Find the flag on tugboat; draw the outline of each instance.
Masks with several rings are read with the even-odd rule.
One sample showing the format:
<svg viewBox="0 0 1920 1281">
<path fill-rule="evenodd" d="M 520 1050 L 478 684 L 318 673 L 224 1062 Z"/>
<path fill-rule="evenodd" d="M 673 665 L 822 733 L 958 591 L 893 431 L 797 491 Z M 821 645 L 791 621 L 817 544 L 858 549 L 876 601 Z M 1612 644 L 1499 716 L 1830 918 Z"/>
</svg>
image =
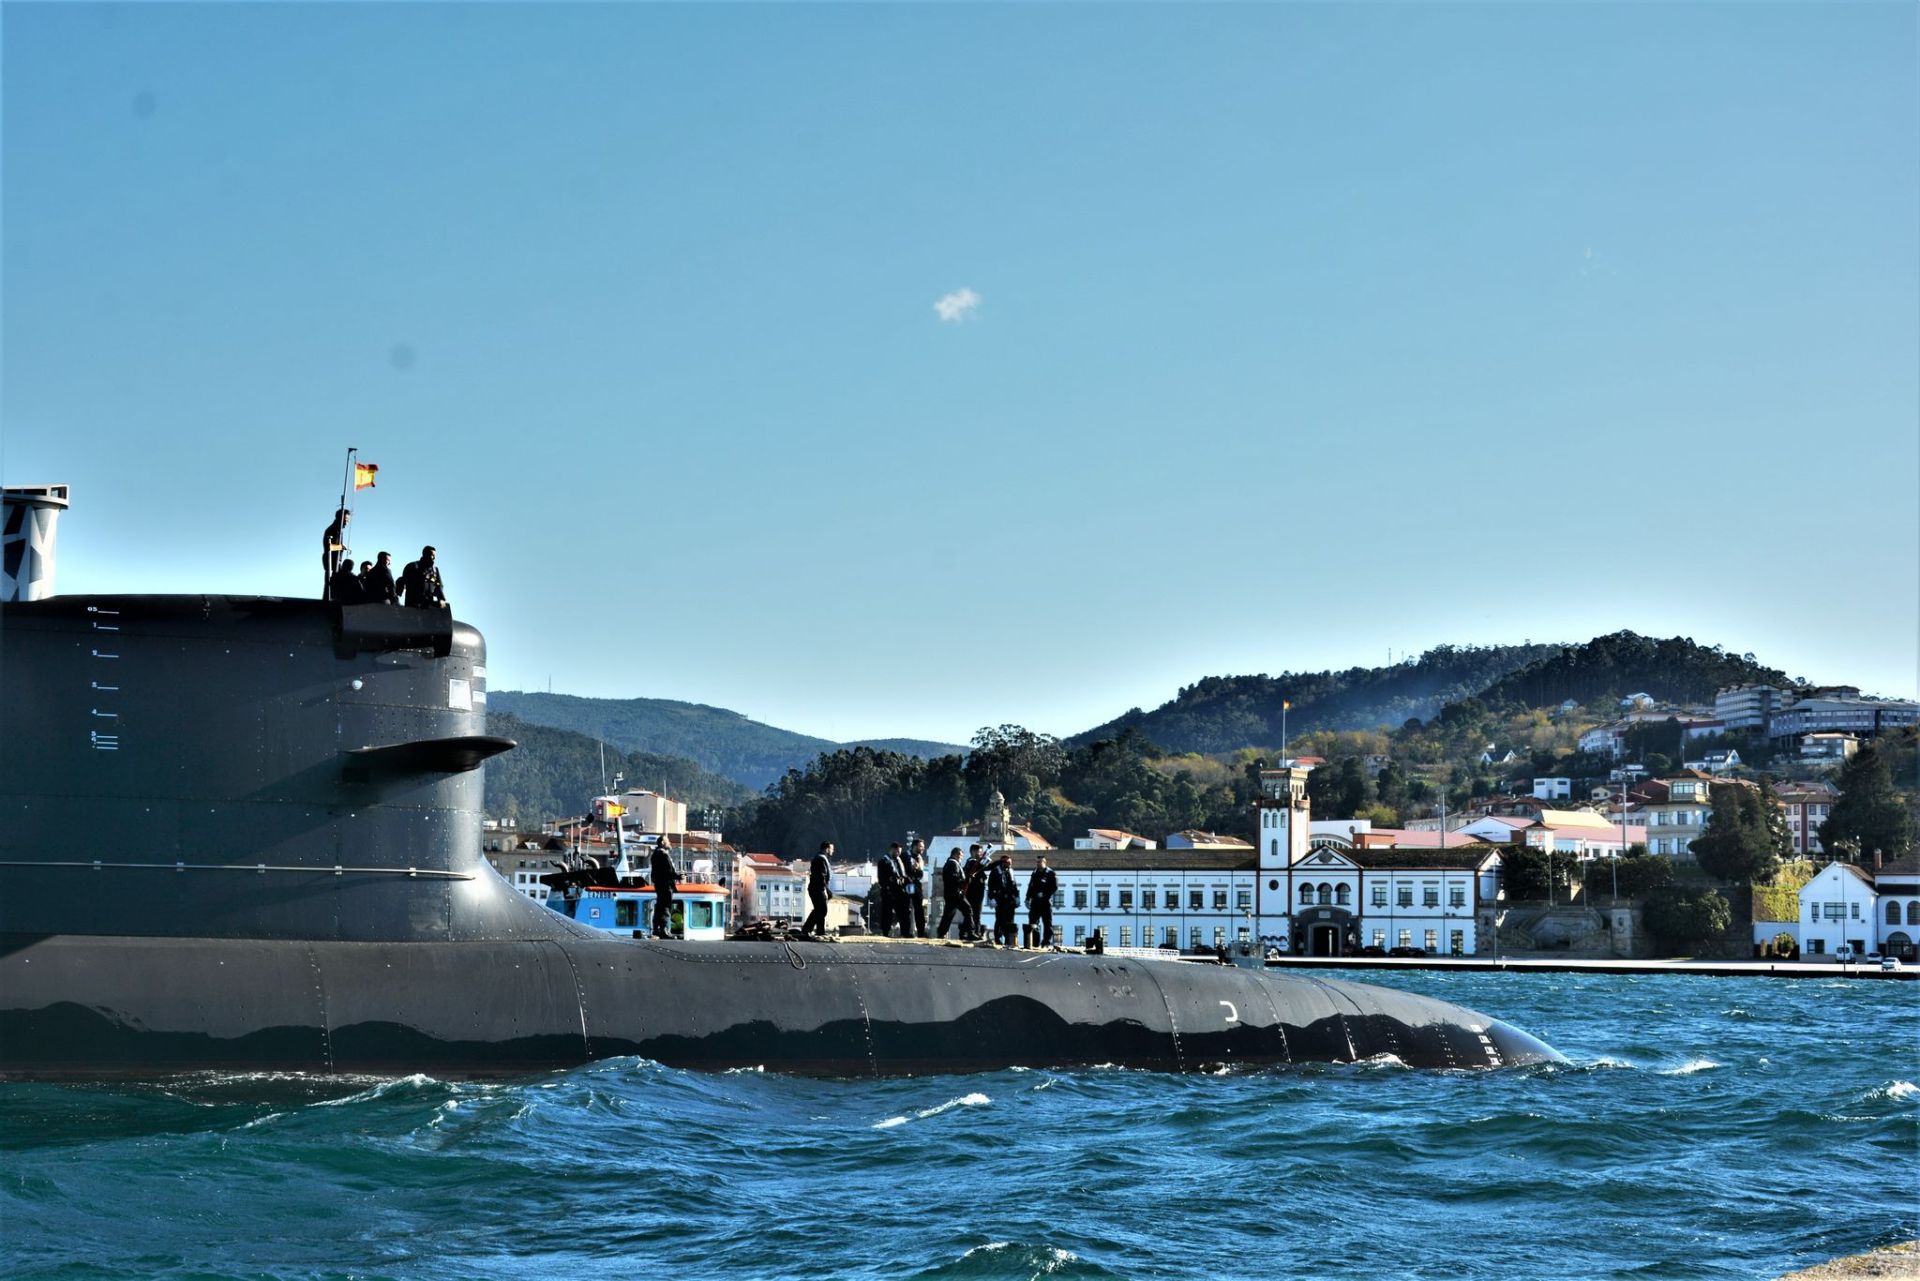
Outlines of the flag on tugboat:
<svg viewBox="0 0 1920 1281">
<path fill-rule="evenodd" d="M 353 488 L 357 491 L 361 489 L 375 487 L 375 478 L 379 469 L 377 465 L 355 461 L 354 468 Z"/>
</svg>

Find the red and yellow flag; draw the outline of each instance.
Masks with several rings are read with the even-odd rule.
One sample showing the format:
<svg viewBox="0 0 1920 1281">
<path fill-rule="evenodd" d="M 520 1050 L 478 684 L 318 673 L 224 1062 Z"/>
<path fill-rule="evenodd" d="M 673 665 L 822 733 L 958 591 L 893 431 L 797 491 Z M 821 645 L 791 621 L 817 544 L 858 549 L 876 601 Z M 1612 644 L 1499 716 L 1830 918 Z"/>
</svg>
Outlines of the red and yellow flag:
<svg viewBox="0 0 1920 1281">
<path fill-rule="evenodd" d="M 375 487 L 375 478 L 379 469 L 377 465 L 369 463 L 356 462 L 354 466 L 354 489 L 357 491 L 361 489 Z"/>
</svg>

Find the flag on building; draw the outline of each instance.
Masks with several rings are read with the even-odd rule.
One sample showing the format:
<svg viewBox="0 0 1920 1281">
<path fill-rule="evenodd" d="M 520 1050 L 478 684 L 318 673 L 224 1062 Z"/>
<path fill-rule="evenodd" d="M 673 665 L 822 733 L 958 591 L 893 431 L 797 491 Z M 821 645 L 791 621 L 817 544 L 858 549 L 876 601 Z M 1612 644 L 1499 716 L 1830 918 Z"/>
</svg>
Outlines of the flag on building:
<svg viewBox="0 0 1920 1281">
<path fill-rule="evenodd" d="M 369 463 L 356 462 L 354 466 L 354 489 L 357 491 L 361 489 L 375 487 L 375 478 L 379 469 L 377 465 Z"/>
</svg>

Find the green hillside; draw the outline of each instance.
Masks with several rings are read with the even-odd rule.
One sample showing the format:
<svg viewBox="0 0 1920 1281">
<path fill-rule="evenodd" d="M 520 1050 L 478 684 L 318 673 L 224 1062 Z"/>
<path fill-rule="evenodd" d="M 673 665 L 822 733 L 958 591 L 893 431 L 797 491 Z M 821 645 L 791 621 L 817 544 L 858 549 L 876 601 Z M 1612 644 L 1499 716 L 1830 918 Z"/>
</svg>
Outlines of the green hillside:
<svg viewBox="0 0 1920 1281">
<path fill-rule="evenodd" d="M 585 734 L 539 725 L 493 709 L 489 717 L 489 731 L 516 740 L 519 747 L 487 762 L 485 782 L 486 814 L 534 826 L 547 819 L 585 813 L 591 797 L 603 791 L 601 742 Z M 604 755 L 607 780 L 617 771 L 625 775 L 625 787 L 651 789 L 687 803 L 690 810 L 734 806 L 751 799 L 753 790 L 685 758 L 642 752 L 624 752 L 610 746 Z"/>
<path fill-rule="evenodd" d="M 1291 701 L 1285 728 L 1290 736 L 1317 730 L 1349 730 L 1397 727 L 1410 718 L 1426 719 L 1447 704 L 1472 696 L 1512 672 L 1562 652 L 1561 645 L 1527 644 L 1483 647 L 1439 646 L 1414 660 L 1387 667 L 1270 675 L 1209 677 L 1179 691 L 1176 697 L 1149 713 L 1137 709 L 1069 740 L 1073 745 L 1113 738 L 1133 727 L 1162 749 L 1175 752 L 1224 752 L 1247 746 L 1275 746 L 1282 742 L 1282 701 Z"/>
<path fill-rule="evenodd" d="M 1752 654 L 1734 655 L 1717 646 L 1703 647 L 1688 638 L 1653 639 L 1624 630 L 1542 657 L 1490 684 L 1477 695 L 1488 707 L 1552 707 L 1566 700 L 1585 705 L 1643 692 L 1662 702 L 1709 703 L 1717 690 L 1733 684 L 1761 683 L 1779 686 L 1790 684 L 1782 671 L 1760 665 Z"/>
<path fill-rule="evenodd" d="M 925 758 L 966 750 L 955 746 L 908 739 L 873 740 L 862 744 L 841 744 L 760 723 L 731 710 L 669 700 L 640 698 L 619 700 L 534 692 L 494 691 L 489 694 L 491 709 L 529 723 L 573 731 L 629 752 L 640 751 L 689 760 L 757 791 L 824 752 L 861 745 Z"/>
</svg>

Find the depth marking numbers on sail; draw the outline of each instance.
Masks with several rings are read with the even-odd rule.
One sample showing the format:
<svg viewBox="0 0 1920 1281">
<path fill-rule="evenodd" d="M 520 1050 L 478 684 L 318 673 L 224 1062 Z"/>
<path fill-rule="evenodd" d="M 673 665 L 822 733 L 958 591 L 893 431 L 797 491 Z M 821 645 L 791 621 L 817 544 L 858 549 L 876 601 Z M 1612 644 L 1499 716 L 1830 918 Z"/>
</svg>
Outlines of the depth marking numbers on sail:
<svg viewBox="0 0 1920 1281">
<path fill-rule="evenodd" d="M 96 706 L 91 709 L 91 717 L 112 722 L 111 731 L 89 727 L 89 746 L 96 751 L 120 751 L 120 739 L 117 710 Z M 103 620 L 110 618 L 118 619 L 121 611 L 90 605 L 86 611 L 93 616 L 90 620 L 91 630 L 97 633 L 118 633 L 121 629 L 117 622 L 109 623 Z M 119 692 L 118 684 L 104 684 L 96 679 L 90 682 L 91 691 L 97 694 L 115 694 Z M 120 654 L 93 648 L 89 651 L 91 659 L 97 662 L 119 660 Z M 113 702 L 95 697 L 94 702 Z"/>
</svg>

